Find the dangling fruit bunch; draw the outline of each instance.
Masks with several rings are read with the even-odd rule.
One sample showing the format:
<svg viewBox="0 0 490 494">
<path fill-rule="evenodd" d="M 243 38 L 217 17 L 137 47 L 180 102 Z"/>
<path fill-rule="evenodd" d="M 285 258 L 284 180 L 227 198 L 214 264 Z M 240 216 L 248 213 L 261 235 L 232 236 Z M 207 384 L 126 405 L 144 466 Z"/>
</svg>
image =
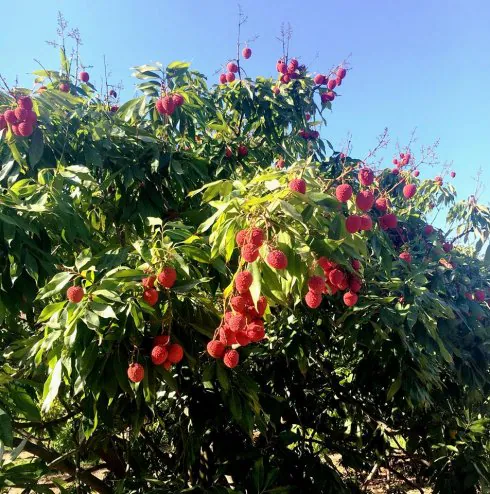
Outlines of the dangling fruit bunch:
<svg viewBox="0 0 490 494">
<path fill-rule="evenodd" d="M 14 109 L 9 109 L 5 111 L 3 115 L 0 115 L 0 131 L 4 129 L 9 125 L 13 134 L 17 136 L 26 137 L 31 135 L 37 123 L 37 116 L 33 109 L 33 103 L 30 97 L 24 96 L 26 97 L 20 97 L 17 101 L 17 107 Z"/>
<path fill-rule="evenodd" d="M 284 84 L 288 84 L 293 80 L 303 78 L 306 74 L 306 69 L 305 65 L 300 65 L 297 59 L 293 58 L 287 62 L 283 57 L 277 61 L 276 65 L 276 69 L 279 75 L 278 76 L 280 82 Z"/>
<path fill-rule="evenodd" d="M 156 109 L 159 114 L 169 116 L 173 114 L 176 108 L 181 107 L 184 103 L 184 98 L 181 94 L 177 93 L 168 94 L 161 97 L 156 101 L 155 106 Z"/>
<path fill-rule="evenodd" d="M 159 296 L 159 291 L 154 287 L 157 280 L 159 285 L 163 288 L 171 289 L 176 281 L 177 275 L 176 270 L 170 266 L 166 266 L 159 272 L 158 276 L 150 275 L 142 280 L 142 285 L 144 289 L 142 299 L 151 306 L 153 306 L 158 302 Z"/>
</svg>

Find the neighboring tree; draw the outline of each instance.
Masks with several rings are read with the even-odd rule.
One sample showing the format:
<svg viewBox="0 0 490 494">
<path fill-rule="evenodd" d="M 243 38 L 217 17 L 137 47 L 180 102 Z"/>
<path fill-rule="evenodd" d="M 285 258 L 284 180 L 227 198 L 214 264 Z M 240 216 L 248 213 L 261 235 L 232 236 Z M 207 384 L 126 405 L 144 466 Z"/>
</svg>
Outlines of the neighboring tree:
<svg viewBox="0 0 490 494">
<path fill-rule="evenodd" d="M 277 63 L 278 78 L 243 78 L 244 59 L 231 59 L 218 84 L 209 88 L 204 77 L 184 61 L 135 67 L 139 96 L 118 106 L 117 93 L 106 81 L 101 94 L 77 58 L 67 57 L 63 41 L 61 71 L 36 70 L 37 91 L 6 87 L 0 95 L 1 231 L 0 280 L 0 431 L 1 447 L 0 488 L 21 487 L 27 492 L 53 492 L 46 479 L 64 492 L 342 493 L 359 492 L 381 466 L 414 488 L 430 483 L 438 493 L 475 493 L 490 481 L 489 388 L 489 256 L 478 256 L 490 233 L 490 211 L 474 199 L 456 203 L 454 188 L 441 178 L 418 180 L 416 171 L 424 160 L 416 161 L 411 149 L 402 150 L 393 170 L 374 166 L 374 153 L 362 161 L 337 150 L 317 132 L 348 74 L 345 65 L 315 76 L 286 53 Z M 432 209 L 445 206 L 454 237 L 426 223 Z M 462 243 L 474 233 L 479 239 L 474 248 Z M 67 473 L 64 485 L 52 472 Z M 244 46 L 243 58 L 254 57 Z"/>
</svg>

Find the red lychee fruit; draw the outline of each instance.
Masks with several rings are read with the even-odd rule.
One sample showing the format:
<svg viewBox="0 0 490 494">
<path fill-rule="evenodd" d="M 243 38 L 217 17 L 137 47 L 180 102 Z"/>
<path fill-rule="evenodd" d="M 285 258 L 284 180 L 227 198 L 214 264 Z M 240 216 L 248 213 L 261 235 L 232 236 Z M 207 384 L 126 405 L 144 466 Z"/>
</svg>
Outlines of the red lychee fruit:
<svg viewBox="0 0 490 494">
<path fill-rule="evenodd" d="M 20 97 L 17 101 L 18 106 L 27 110 L 32 110 L 33 106 L 33 103 L 31 98 L 27 96 L 23 96 L 25 97 Z"/>
<path fill-rule="evenodd" d="M 281 159 L 280 159 L 276 162 L 275 167 L 278 169 L 283 169 L 285 166 L 285 160 Z"/>
<path fill-rule="evenodd" d="M 236 333 L 235 332 L 235 337 L 238 344 L 243 347 L 248 345 L 249 343 L 250 345 L 251 340 L 248 336 L 246 331 L 244 330 L 245 331 L 240 331 Z"/>
<path fill-rule="evenodd" d="M 18 121 L 18 120 L 15 114 L 15 111 L 9 109 L 4 112 L 4 117 L 6 122 L 12 125 L 12 124 L 16 124 Z"/>
<path fill-rule="evenodd" d="M 162 365 L 163 368 L 168 371 L 170 370 L 173 364 L 167 359 Z"/>
<path fill-rule="evenodd" d="M 324 291 L 325 287 L 325 281 L 324 277 L 315 275 L 311 276 L 308 280 L 308 285 L 309 291 L 317 293 L 321 293 Z"/>
<path fill-rule="evenodd" d="M 394 165 L 398 165 L 398 159 L 394 158 L 392 161 L 392 162 Z"/>
<path fill-rule="evenodd" d="M 321 93 L 320 97 L 321 99 L 322 104 L 326 104 L 327 102 L 331 101 L 327 93 Z"/>
<path fill-rule="evenodd" d="M 24 136 L 22 137 L 27 137 L 31 135 L 33 131 L 33 126 L 29 123 L 25 122 L 21 122 L 18 126 L 19 135 Z"/>
<path fill-rule="evenodd" d="M 455 178 L 456 174 L 454 171 L 450 171 L 452 172 L 450 174 L 451 178 Z"/>
<path fill-rule="evenodd" d="M 233 349 L 227 349 L 223 357 L 223 359 L 224 365 L 231 369 L 236 367 L 238 365 L 239 361 L 239 355 L 237 351 Z"/>
<path fill-rule="evenodd" d="M 248 155 L 248 150 L 247 146 L 243 145 L 239 145 L 237 151 L 239 157 L 244 157 Z"/>
<path fill-rule="evenodd" d="M 410 199 L 411 198 L 415 195 L 417 188 L 415 184 L 408 184 L 403 187 L 403 194 L 406 199 Z"/>
<path fill-rule="evenodd" d="M 153 288 L 144 291 L 143 296 L 143 300 L 151 306 L 155 305 L 158 301 L 159 295 L 157 290 Z"/>
<path fill-rule="evenodd" d="M 84 291 L 82 287 L 78 286 L 72 286 L 70 287 L 69 287 L 66 294 L 69 301 L 73 303 L 78 303 L 83 299 L 84 295 Z"/>
<path fill-rule="evenodd" d="M 317 264 L 325 271 L 323 272 L 328 272 L 333 269 L 337 266 L 336 263 L 335 263 L 324 256 L 322 256 L 317 260 Z"/>
<path fill-rule="evenodd" d="M 339 269 L 336 268 L 329 272 L 329 280 L 331 284 L 337 287 L 339 287 L 343 285 L 346 278 L 345 273 Z"/>
<path fill-rule="evenodd" d="M 288 84 L 290 82 L 291 78 L 289 74 L 282 74 L 280 78 L 280 81 L 285 84 Z"/>
<path fill-rule="evenodd" d="M 247 239 L 247 235 L 248 231 L 247 229 L 241 229 L 236 235 L 235 239 L 238 246 L 241 247 L 244 245 Z"/>
<path fill-rule="evenodd" d="M 431 225 L 425 225 L 424 230 L 424 234 L 428 236 L 429 235 L 431 235 L 434 230 L 434 227 Z"/>
<path fill-rule="evenodd" d="M 238 65 L 234 62 L 229 62 L 226 67 L 228 72 L 235 73 L 239 72 L 238 71 Z"/>
<path fill-rule="evenodd" d="M 398 175 L 400 172 L 398 168 L 393 168 L 395 169 L 392 169 L 391 173 L 394 175 Z"/>
<path fill-rule="evenodd" d="M 276 95 L 280 93 L 280 88 L 277 86 L 273 86 L 272 89 L 273 93 Z"/>
<path fill-rule="evenodd" d="M 357 303 L 358 299 L 358 295 L 355 292 L 351 291 L 347 291 L 343 296 L 343 300 L 345 305 L 349 307 L 353 306 Z"/>
<path fill-rule="evenodd" d="M 79 80 L 85 83 L 87 83 L 89 80 L 89 76 L 88 72 L 84 71 L 83 71 L 79 73 Z"/>
<path fill-rule="evenodd" d="M 261 317 L 264 315 L 264 314 L 267 308 L 268 304 L 267 298 L 264 296 L 260 296 L 257 302 L 257 312 L 260 318 Z"/>
<path fill-rule="evenodd" d="M 324 292 L 325 294 L 330 295 L 334 295 L 338 292 L 338 288 L 335 284 L 334 286 L 330 281 L 327 281 L 326 285 L 326 289 Z"/>
<path fill-rule="evenodd" d="M 145 289 L 154 288 L 154 285 L 157 277 L 152 275 L 142 279 L 142 285 Z"/>
<path fill-rule="evenodd" d="M 367 211 L 371 209 L 373 207 L 375 199 L 374 197 L 374 193 L 370 190 L 362 190 L 357 194 L 356 199 L 356 204 L 359 209 L 363 211 Z"/>
<path fill-rule="evenodd" d="M 163 346 L 167 346 L 169 344 L 170 340 L 170 336 L 168 335 L 158 335 L 154 337 L 152 341 L 153 346 L 159 345 Z"/>
<path fill-rule="evenodd" d="M 226 75 L 226 80 L 229 84 L 230 83 L 234 81 L 235 81 L 235 74 L 231 72 L 227 72 Z"/>
<path fill-rule="evenodd" d="M 305 301 L 309 308 L 316 309 L 321 304 L 322 300 L 322 293 L 318 293 L 313 291 L 308 291 L 305 297 Z"/>
<path fill-rule="evenodd" d="M 162 270 L 158 275 L 158 281 L 162 286 L 166 288 L 170 288 L 174 285 L 177 278 L 177 274 L 175 269 L 171 266 L 167 266 L 162 269 Z"/>
<path fill-rule="evenodd" d="M 183 357 L 184 353 L 182 346 L 176 343 L 172 344 L 170 344 L 167 349 L 168 349 L 168 353 L 167 360 L 171 362 L 172 363 L 177 363 L 181 361 Z"/>
<path fill-rule="evenodd" d="M 115 90 L 111 89 L 109 93 L 109 97 L 110 96 L 114 98 L 118 97 L 117 96 L 117 92 Z"/>
<path fill-rule="evenodd" d="M 119 110 L 119 106 L 118 105 L 114 105 L 110 107 L 110 111 L 111 113 L 115 113 Z"/>
<path fill-rule="evenodd" d="M 334 79 L 330 79 L 327 84 L 328 89 L 331 90 L 335 89 L 335 88 L 337 85 L 336 80 Z"/>
<path fill-rule="evenodd" d="M 68 83 L 60 83 L 59 86 L 59 90 L 62 92 L 68 93 L 70 91 L 70 87 Z"/>
<path fill-rule="evenodd" d="M 35 112 L 31 110 L 27 110 L 27 114 L 25 120 L 26 123 L 30 123 L 33 127 L 37 122 L 37 116 Z"/>
<path fill-rule="evenodd" d="M 380 197 L 376 199 L 375 203 L 375 207 L 378 211 L 383 212 L 387 211 L 389 204 L 387 199 L 383 197 Z"/>
<path fill-rule="evenodd" d="M 466 292 L 468 293 L 464 293 L 466 294 L 464 295 L 467 300 L 473 300 L 473 294 Z"/>
<path fill-rule="evenodd" d="M 337 187 L 335 193 L 336 197 L 339 201 L 344 203 L 348 201 L 352 196 L 353 190 L 352 192 L 352 187 L 348 184 L 342 184 L 338 186 Z"/>
<path fill-rule="evenodd" d="M 346 69 L 342 67 L 341 67 L 337 69 L 336 73 L 337 77 L 339 77 L 341 79 L 345 78 L 346 74 Z"/>
<path fill-rule="evenodd" d="M 233 154 L 231 149 L 228 146 L 225 150 L 225 154 L 226 158 L 231 158 Z"/>
<path fill-rule="evenodd" d="M 303 194 L 307 193 L 306 192 L 306 184 L 305 180 L 298 178 L 294 178 L 296 179 L 292 179 L 289 183 L 289 189 L 296 192 Z"/>
<path fill-rule="evenodd" d="M 356 293 L 360 291 L 362 287 L 362 281 L 359 277 L 355 275 L 351 275 L 349 279 L 349 287 L 350 291 L 355 292 L 357 292 Z"/>
<path fill-rule="evenodd" d="M 337 86 L 341 86 L 342 84 L 342 79 L 338 77 L 335 79 L 336 81 Z"/>
<path fill-rule="evenodd" d="M 434 181 L 437 185 L 442 186 L 443 184 L 443 180 L 441 176 L 436 176 L 434 179 Z"/>
<path fill-rule="evenodd" d="M 223 74 L 220 74 L 219 79 L 220 84 L 226 84 L 227 82 L 227 78 L 225 73 L 221 73 Z"/>
<path fill-rule="evenodd" d="M 172 96 L 171 95 L 167 95 L 162 98 L 158 101 L 161 101 L 161 109 L 161 113 L 168 115 L 172 115 L 175 110 L 175 104 Z M 159 108 L 157 106 L 157 111 L 159 111 L 160 112 Z"/>
<path fill-rule="evenodd" d="M 252 52 L 251 48 L 247 47 L 244 47 L 242 51 L 242 55 L 245 59 L 249 59 L 251 57 L 252 53 Z"/>
<path fill-rule="evenodd" d="M 238 292 L 238 293 L 242 294 L 246 293 L 249 289 L 253 282 L 253 279 L 252 274 L 248 271 L 243 271 L 239 273 L 238 273 L 235 278 L 235 287 Z"/>
<path fill-rule="evenodd" d="M 414 170 L 416 171 L 413 171 L 412 175 L 415 177 L 418 177 L 420 173 L 419 170 Z"/>
<path fill-rule="evenodd" d="M 219 337 L 220 341 L 226 346 L 230 346 L 236 343 L 236 340 L 235 333 L 233 333 L 229 327 L 225 325 L 220 328 L 219 332 L 220 336 Z"/>
<path fill-rule="evenodd" d="M 176 93 L 172 95 L 172 99 L 175 106 L 175 107 L 179 107 L 183 105 L 185 100 L 184 101 L 184 97 L 180 94 Z"/>
<path fill-rule="evenodd" d="M 274 250 L 268 253 L 267 262 L 269 265 L 271 267 L 278 270 L 286 269 L 288 265 L 288 260 L 286 256 L 282 251 L 278 250 Z"/>
<path fill-rule="evenodd" d="M 475 290 L 474 294 L 474 298 L 479 302 L 484 302 L 485 300 L 485 292 L 482 290 Z"/>
<path fill-rule="evenodd" d="M 212 340 L 208 342 L 207 347 L 207 351 L 210 356 L 217 359 L 221 359 L 223 356 L 225 352 L 225 346 L 221 341 L 217 340 Z"/>
<path fill-rule="evenodd" d="M 238 245 L 241 246 L 247 243 L 250 243 L 257 247 L 262 246 L 265 238 L 264 232 L 261 228 L 255 227 L 254 228 L 242 230 L 237 234 L 236 239 Z"/>
<path fill-rule="evenodd" d="M 18 128 L 18 124 L 11 124 L 11 129 L 14 135 L 19 136 L 20 136 L 20 133 Z"/>
<path fill-rule="evenodd" d="M 297 59 L 293 58 L 289 61 L 289 64 L 293 69 L 294 70 L 298 69 L 299 65 L 299 63 Z"/>
<path fill-rule="evenodd" d="M 3 114 L 0 114 L 0 131 L 4 130 L 7 126 L 7 123 Z"/>
<path fill-rule="evenodd" d="M 361 267 L 361 264 L 359 260 L 357 259 L 352 259 L 351 262 L 351 264 L 354 270 L 359 271 Z"/>
<path fill-rule="evenodd" d="M 359 170 L 358 177 L 359 181 L 363 186 L 367 186 L 371 185 L 374 181 L 374 175 L 373 171 L 369 168 L 368 167 L 364 167 Z"/>
<path fill-rule="evenodd" d="M 167 359 L 168 353 L 167 348 L 163 345 L 156 345 L 152 348 L 151 355 L 151 359 L 153 364 L 157 365 L 161 365 Z"/>
<path fill-rule="evenodd" d="M 144 368 L 141 364 L 137 363 L 133 363 L 127 368 L 127 373 L 129 380 L 135 383 L 141 382 L 144 378 L 144 374 L 145 374 Z"/>
<path fill-rule="evenodd" d="M 444 251 L 444 252 L 448 253 L 449 252 L 453 249 L 453 244 L 448 242 L 444 242 L 442 246 Z"/>
<path fill-rule="evenodd" d="M 360 230 L 366 231 L 370 231 L 372 228 L 373 223 L 371 217 L 368 215 L 366 214 L 361 216 L 361 223 Z"/>
<path fill-rule="evenodd" d="M 314 83 L 317 85 L 323 85 L 325 82 L 325 76 L 321 74 L 316 74 L 314 78 Z"/>
<path fill-rule="evenodd" d="M 242 314 L 246 312 L 248 305 L 246 297 L 242 296 L 236 296 L 231 298 L 230 303 L 234 311 Z"/>
<path fill-rule="evenodd" d="M 399 256 L 399 260 L 400 259 L 408 264 L 410 264 L 412 261 L 412 257 L 410 253 L 405 251 L 406 252 L 402 252 Z"/>
<path fill-rule="evenodd" d="M 251 263 L 255 261 L 256 261 L 259 256 L 259 251 L 257 247 L 253 244 L 249 243 L 251 244 L 245 244 L 241 249 L 241 255 L 243 259 L 247 262 Z"/>
<path fill-rule="evenodd" d="M 336 96 L 334 92 L 332 91 L 328 91 L 325 93 L 328 101 L 332 101 L 334 100 Z"/>
<path fill-rule="evenodd" d="M 15 116 L 18 121 L 25 121 L 28 113 L 28 110 L 24 108 L 20 107 L 19 107 L 14 110 L 14 112 Z"/>
<path fill-rule="evenodd" d="M 392 228 L 396 228 L 397 224 L 397 218 L 395 214 L 391 213 L 380 216 L 379 220 L 380 226 L 383 230 L 391 229 Z"/>
<path fill-rule="evenodd" d="M 262 326 L 255 330 L 251 327 L 247 327 L 246 333 L 251 342 L 258 342 L 265 338 L 265 332 Z"/>
<path fill-rule="evenodd" d="M 346 219 L 345 223 L 346 229 L 349 233 L 353 234 L 359 231 L 361 224 L 361 220 L 360 216 L 356 215 L 351 215 Z"/>
<path fill-rule="evenodd" d="M 283 60 L 278 60 L 278 62 L 276 64 L 276 68 L 279 73 L 286 74 L 287 72 L 287 67 Z"/>
</svg>

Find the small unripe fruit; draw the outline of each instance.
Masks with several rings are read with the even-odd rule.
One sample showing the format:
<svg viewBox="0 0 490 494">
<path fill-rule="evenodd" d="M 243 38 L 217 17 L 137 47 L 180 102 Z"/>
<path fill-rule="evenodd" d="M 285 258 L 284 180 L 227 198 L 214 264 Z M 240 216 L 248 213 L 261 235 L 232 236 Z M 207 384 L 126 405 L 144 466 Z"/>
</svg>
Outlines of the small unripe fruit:
<svg viewBox="0 0 490 494">
<path fill-rule="evenodd" d="M 227 65 L 227 71 L 231 73 L 237 73 L 238 71 L 238 67 L 236 63 L 234 62 L 229 62 Z"/>
<path fill-rule="evenodd" d="M 207 351 L 210 356 L 217 359 L 221 359 L 223 356 L 225 352 L 225 346 L 221 341 L 217 340 L 212 340 L 208 342 L 207 347 Z"/>
<path fill-rule="evenodd" d="M 70 87 L 68 83 L 60 83 L 59 86 L 59 90 L 62 92 L 68 93 L 70 91 Z"/>
<path fill-rule="evenodd" d="M 417 189 L 415 184 L 408 184 L 404 186 L 403 190 L 403 194 L 406 199 L 408 199 L 412 198 L 415 194 Z"/>
<path fill-rule="evenodd" d="M 314 83 L 317 85 L 323 85 L 325 82 L 325 76 L 321 74 L 316 74 L 314 78 Z"/>
<path fill-rule="evenodd" d="M 32 110 L 33 106 L 33 103 L 31 98 L 27 96 L 26 96 L 19 98 L 17 101 L 18 106 L 27 110 Z"/>
<path fill-rule="evenodd" d="M 313 309 L 318 308 L 322 301 L 322 295 L 323 294 L 312 291 L 308 291 L 308 292 L 305 297 L 305 301 L 308 306 L 309 307 Z"/>
<path fill-rule="evenodd" d="M 67 298 L 70 302 L 74 303 L 78 303 L 83 299 L 84 295 L 84 291 L 82 287 L 78 286 L 72 286 L 68 288 L 67 293 Z"/>
<path fill-rule="evenodd" d="M 247 262 L 251 263 L 255 261 L 256 261 L 259 256 L 259 251 L 257 247 L 253 244 L 249 243 L 251 244 L 245 244 L 241 249 L 241 255 L 243 259 Z"/>
<path fill-rule="evenodd" d="M 249 289 L 253 282 L 253 278 L 251 273 L 248 271 L 241 271 L 235 278 L 235 287 L 238 292 L 238 293 L 242 294 L 246 293 Z"/>
<path fill-rule="evenodd" d="M 412 261 L 412 257 L 410 253 L 408 252 L 402 252 L 399 256 L 399 258 L 403 261 L 404 261 L 408 264 L 410 264 Z"/>
<path fill-rule="evenodd" d="M 159 296 L 157 290 L 153 288 L 144 291 L 143 296 L 143 300 L 148 304 L 153 307 L 158 301 Z"/>
<path fill-rule="evenodd" d="M 303 179 L 297 178 L 295 178 L 289 182 L 289 189 L 296 192 L 303 194 L 307 193 L 306 192 L 306 183 Z"/>
<path fill-rule="evenodd" d="M 288 260 L 286 256 L 282 251 L 278 250 L 273 250 L 268 254 L 267 258 L 267 262 L 269 265 L 271 267 L 278 270 L 286 269 L 288 265 Z"/>
<path fill-rule="evenodd" d="M 350 215 L 346 220 L 345 224 L 346 228 L 346 229 L 349 233 L 353 234 L 359 231 L 361 224 L 361 220 L 360 216 L 356 215 Z"/>
<path fill-rule="evenodd" d="M 352 187 L 348 184 L 342 184 L 338 186 L 337 187 L 335 192 L 336 196 L 336 197 L 339 201 L 344 203 L 348 201 L 352 196 Z"/>
<path fill-rule="evenodd" d="M 308 285 L 309 291 L 322 294 L 321 293 L 324 291 L 325 287 L 325 280 L 323 277 L 315 275 L 310 277 L 308 281 Z"/>
<path fill-rule="evenodd" d="M 132 363 L 128 368 L 127 373 L 129 380 L 135 383 L 141 382 L 144 378 L 144 368 L 141 364 L 137 363 Z"/>
<path fill-rule="evenodd" d="M 81 82 L 87 83 L 89 80 L 89 74 L 85 71 L 83 71 L 79 73 L 79 78 Z"/>
<path fill-rule="evenodd" d="M 371 185 L 374 181 L 374 175 L 373 171 L 369 168 L 368 167 L 364 167 L 359 170 L 358 177 L 359 181 L 363 186 L 367 186 Z"/>
<path fill-rule="evenodd" d="M 343 297 L 343 300 L 346 306 L 350 307 L 355 305 L 357 303 L 358 299 L 358 295 L 355 293 L 351 291 L 349 291 L 345 293 Z"/>
<path fill-rule="evenodd" d="M 219 79 L 220 84 L 226 84 L 227 82 L 227 78 L 225 73 L 221 73 L 223 74 L 220 74 Z"/>
<path fill-rule="evenodd" d="M 234 81 L 235 81 L 235 74 L 232 72 L 227 72 L 226 75 L 226 81 L 230 83 Z"/>
<path fill-rule="evenodd" d="M 181 361 L 183 357 L 184 354 L 182 346 L 176 343 L 175 343 L 168 346 L 168 353 L 167 360 L 172 363 L 177 363 Z"/>
<path fill-rule="evenodd" d="M 360 229 L 364 231 L 370 231 L 372 228 L 372 224 L 373 226 L 372 218 L 368 215 L 366 214 L 361 216 L 361 224 Z"/>
<path fill-rule="evenodd" d="M 239 361 L 239 355 L 237 351 L 233 349 L 227 349 L 225 353 L 223 359 L 223 361 L 226 367 L 230 368 L 234 368 L 238 365 Z"/>
<path fill-rule="evenodd" d="M 153 364 L 157 365 L 161 365 L 167 359 L 168 353 L 167 348 L 163 345 L 156 345 L 152 348 L 151 355 L 151 359 Z"/>
<path fill-rule="evenodd" d="M 252 54 L 252 50 L 249 47 L 245 47 L 242 51 L 242 55 L 245 59 L 249 59 L 250 58 Z"/>
<path fill-rule="evenodd" d="M 170 288 L 174 285 L 177 278 L 177 274 L 175 269 L 173 267 L 167 266 L 162 269 L 162 270 L 158 275 L 158 281 L 162 286 L 166 288 Z"/>
<path fill-rule="evenodd" d="M 358 208 L 362 211 L 366 211 L 370 210 L 373 206 L 375 201 L 374 194 L 371 190 L 362 190 L 357 194 L 356 199 L 356 204 Z"/>
</svg>

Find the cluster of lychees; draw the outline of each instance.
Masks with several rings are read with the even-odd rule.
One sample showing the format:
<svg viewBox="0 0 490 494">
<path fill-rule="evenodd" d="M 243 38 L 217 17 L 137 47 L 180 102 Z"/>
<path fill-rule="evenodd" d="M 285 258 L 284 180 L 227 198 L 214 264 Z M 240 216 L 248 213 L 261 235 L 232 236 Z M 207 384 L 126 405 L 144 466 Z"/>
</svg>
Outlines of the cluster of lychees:
<svg viewBox="0 0 490 494">
<path fill-rule="evenodd" d="M 173 114 L 176 108 L 182 106 L 184 102 L 184 97 L 178 93 L 168 94 L 158 99 L 155 105 L 156 110 L 160 114 L 169 116 Z"/>
<path fill-rule="evenodd" d="M 298 135 L 304 139 L 307 140 L 315 140 L 319 138 L 319 132 L 315 130 L 302 129 L 298 131 Z"/>
<path fill-rule="evenodd" d="M 248 154 L 248 150 L 247 146 L 243 145 L 239 145 L 237 148 L 237 153 L 238 157 L 246 157 Z M 233 152 L 231 148 L 226 146 L 225 153 L 226 158 L 230 158 L 233 156 Z"/>
<path fill-rule="evenodd" d="M 299 79 L 306 75 L 306 69 L 305 65 L 300 65 L 297 59 L 293 58 L 287 62 L 283 57 L 277 61 L 276 66 L 277 71 L 279 74 L 279 80 L 281 83 L 288 84 L 292 80 Z"/>
<path fill-rule="evenodd" d="M 334 74 L 334 77 L 330 78 L 331 77 L 321 74 L 317 74 L 314 78 L 314 83 L 320 86 L 326 86 L 327 90 L 320 93 L 321 102 L 325 104 L 334 100 L 336 96 L 334 89 L 338 86 L 340 86 L 347 73 L 345 68 L 339 67 Z"/>
<path fill-rule="evenodd" d="M 33 109 L 33 103 L 30 97 L 20 97 L 17 101 L 17 107 L 14 109 L 8 109 L 2 114 L 0 114 L 0 132 L 9 126 L 10 126 L 12 133 L 17 136 L 27 137 L 31 135 L 37 122 L 37 116 Z"/>
<path fill-rule="evenodd" d="M 159 296 L 159 291 L 155 287 L 155 282 L 158 280 L 159 285 L 164 288 L 170 289 L 175 283 L 177 276 L 176 270 L 173 267 L 167 266 L 160 271 L 157 276 L 151 275 L 147 277 L 142 280 L 142 285 L 144 289 L 143 295 L 143 299 L 148 305 L 154 306 L 158 302 Z"/>
<path fill-rule="evenodd" d="M 226 73 L 221 73 L 219 77 L 219 83 L 222 84 L 230 83 L 236 80 L 236 75 L 239 71 L 238 64 L 234 61 L 229 61 L 226 67 Z M 252 56 L 252 51 L 249 47 L 245 47 L 242 51 L 242 55 L 244 59 L 248 59 Z"/>
</svg>

